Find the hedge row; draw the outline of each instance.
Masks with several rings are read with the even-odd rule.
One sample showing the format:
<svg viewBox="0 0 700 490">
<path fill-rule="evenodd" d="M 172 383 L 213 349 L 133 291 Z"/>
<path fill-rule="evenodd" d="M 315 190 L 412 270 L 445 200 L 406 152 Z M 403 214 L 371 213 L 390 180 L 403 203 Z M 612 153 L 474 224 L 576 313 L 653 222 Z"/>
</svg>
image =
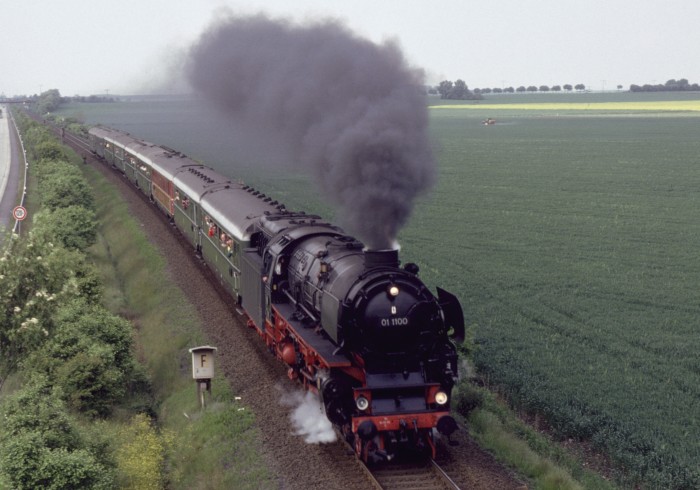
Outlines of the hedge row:
<svg viewBox="0 0 700 490">
<path fill-rule="evenodd" d="M 0 483 L 15 488 L 114 488 L 125 479 L 120 457 L 129 447 L 128 443 L 118 447 L 101 434 L 99 422 L 86 425 L 85 420 L 98 420 L 109 415 L 126 396 L 146 389 L 147 382 L 142 370 L 133 357 L 132 328 L 129 322 L 111 313 L 100 304 L 103 288 L 97 272 L 83 252 L 96 241 L 96 221 L 93 196 L 80 170 L 72 163 L 66 151 L 45 128 L 20 115 L 18 119 L 41 201 L 40 210 L 34 217 L 31 232 L 21 237 L 13 235 L 0 261 L 0 388 L 9 375 L 19 372 L 24 382 L 22 389 L 6 399 L 0 409 Z M 132 422 L 134 430 L 144 425 L 141 418 Z M 160 486 L 159 474 L 154 480 L 153 488 Z"/>
</svg>

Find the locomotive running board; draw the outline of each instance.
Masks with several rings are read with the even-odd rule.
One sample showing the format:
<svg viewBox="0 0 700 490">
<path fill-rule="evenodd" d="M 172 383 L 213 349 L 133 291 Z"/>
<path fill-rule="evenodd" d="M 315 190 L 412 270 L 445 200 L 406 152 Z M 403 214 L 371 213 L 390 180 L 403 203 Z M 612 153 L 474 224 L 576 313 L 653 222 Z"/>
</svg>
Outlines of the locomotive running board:
<svg viewBox="0 0 700 490">
<path fill-rule="evenodd" d="M 284 303 L 273 304 L 273 306 L 282 317 L 299 337 L 299 338 L 316 352 L 329 367 L 349 367 L 352 365 L 349 359 L 345 355 L 335 352 L 337 347 L 329 339 L 324 338 L 322 334 L 316 333 L 315 329 L 303 324 L 304 323 L 292 319 L 295 309 L 292 305 Z"/>
</svg>

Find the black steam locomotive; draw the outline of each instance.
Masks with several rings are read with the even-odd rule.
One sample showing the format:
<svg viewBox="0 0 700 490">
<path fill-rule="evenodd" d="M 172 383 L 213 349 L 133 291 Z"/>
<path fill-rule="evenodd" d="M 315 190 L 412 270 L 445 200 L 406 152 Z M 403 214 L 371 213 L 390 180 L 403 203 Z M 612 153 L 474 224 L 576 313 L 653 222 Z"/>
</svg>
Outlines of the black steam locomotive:
<svg viewBox="0 0 700 490">
<path fill-rule="evenodd" d="M 399 265 L 398 250 L 367 250 L 363 244 L 320 217 L 287 210 L 284 205 L 246 185 L 233 181 L 171 149 L 145 142 L 113 129 L 95 127 L 90 130 L 91 146 L 96 155 L 122 172 L 167 215 L 218 276 L 222 284 L 248 316 L 248 325 L 256 330 L 271 352 L 288 365 L 288 376 L 320 395 L 328 419 L 335 424 L 365 461 L 388 460 L 404 448 L 417 448 L 435 454 L 434 430 L 449 436 L 456 428 L 456 422 L 449 414 L 451 391 L 457 375 L 457 353 L 451 338 L 461 342 L 465 332 L 461 306 L 454 296 L 439 288 L 436 298 L 419 279 L 416 264 Z"/>
</svg>

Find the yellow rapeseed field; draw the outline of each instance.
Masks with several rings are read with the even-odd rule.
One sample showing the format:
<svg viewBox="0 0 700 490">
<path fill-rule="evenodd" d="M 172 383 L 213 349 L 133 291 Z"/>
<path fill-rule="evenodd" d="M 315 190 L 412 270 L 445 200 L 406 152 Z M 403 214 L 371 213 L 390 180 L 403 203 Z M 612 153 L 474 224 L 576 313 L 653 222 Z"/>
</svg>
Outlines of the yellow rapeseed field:
<svg viewBox="0 0 700 490">
<path fill-rule="evenodd" d="M 700 100 L 686 100 L 682 101 L 653 101 L 607 102 L 575 103 L 547 103 L 493 104 L 467 104 L 439 105 L 429 106 L 433 109 L 451 109 L 504 110 L 543 110 L 566 111 L 647 111 L 657 112 L 678 111 L 691 111 L 700 112 Z"/>
</svg>

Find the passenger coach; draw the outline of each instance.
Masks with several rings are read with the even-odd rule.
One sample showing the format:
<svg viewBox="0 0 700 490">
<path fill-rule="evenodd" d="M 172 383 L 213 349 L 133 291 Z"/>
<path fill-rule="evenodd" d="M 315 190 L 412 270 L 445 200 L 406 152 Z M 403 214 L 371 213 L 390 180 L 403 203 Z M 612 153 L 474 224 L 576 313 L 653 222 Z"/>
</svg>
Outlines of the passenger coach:
<svg viewBox="0 0 700 490">
<path fill-rule="evenodd" d="M 230 180 L 179 152 L 138 139 L 125 132 L 98 126 L 89 130 L 90 140 L 93 151 L 107 163 L 119 170 L 167 215 L 218 276 L 220 281 L 237 299 L 238 304 L 242 304 L 241 279 L 241 252 L 251 246 L 251 233 L 255 219 L 267 213 L 278 212 L 283 206 L 250 187 Z"/>
</svg>

